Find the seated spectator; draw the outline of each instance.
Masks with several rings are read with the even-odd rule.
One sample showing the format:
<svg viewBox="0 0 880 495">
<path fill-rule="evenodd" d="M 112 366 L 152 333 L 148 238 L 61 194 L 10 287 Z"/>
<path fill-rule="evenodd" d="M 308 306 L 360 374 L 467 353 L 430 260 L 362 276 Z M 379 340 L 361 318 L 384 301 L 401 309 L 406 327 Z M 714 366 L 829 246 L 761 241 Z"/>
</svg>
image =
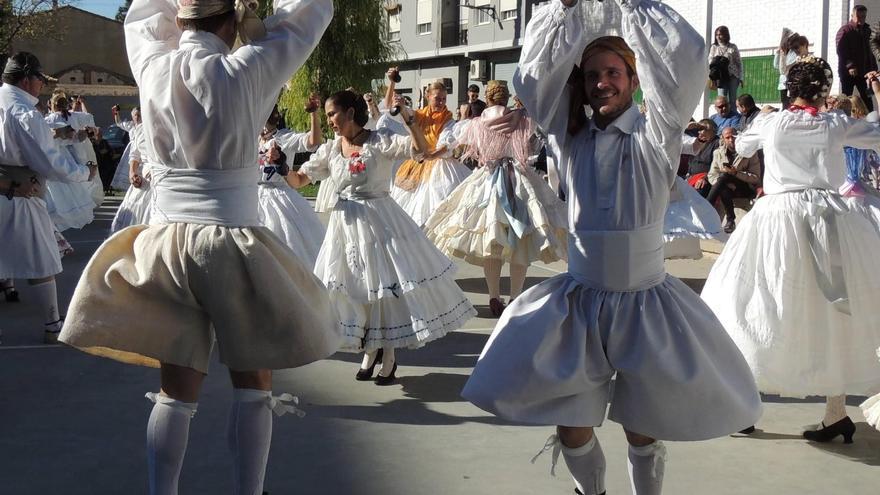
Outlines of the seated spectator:
<svg viewBox="0 0 880 495">
<path fill-rule="evenodd" d="M 727 222 L 724 227 L 725 233 L 731 233 L 735 228 L 735 214 L 733 199 L 738 197 L 752 199 L 756 197 L 756 190 L 760 181 L 760 163 L 757 155 L 747 158 L 736 154 L 735 145 L 737 133 L 736 129 L 729 127 L 722 130 L 722 145 L 715 151 L 708 176 L 708 180 L 711 184 L 711 188 L 706 198 L 712 205 L 719 197 L 724 208 Z"/>
<path fill-rule="evenodd" d="M 718 130 L 722 130 L 727 127 L 731 127 L 739 129 L 741 116 L 731 105 L 726 96 L 718 96 L 715 101 L 714 105 L 717 113 L 711 116 L 710 117 L 715 124 Z"/>
<path fill-rule="evenodd" d="M 686 177 L 687 182 L 699 192 L 704 197 L 708 196 L 711 186 L 708 180 L 707 176 L 710 169 L 714 153 L 719 148 L 719 139 L 717 133 L 717 127 L 714 121 L 710 119 L 704 119 L 698 122 L 698 131 L 697 140 L 693 144 L 694 153 L 688 164 L 688 169 Z"/>
<path fill-rule="evenodd" d="M 470 106 L 470 117 L 473 118 L 479 117 L 485 109 L 487 105 L 485 102 L 479 99 L 480 89 L 478 85 L 472 84 L 468 87 L 467 96 L 468 94 L 468 103 Z"/>
<path fill-rule="evenodd" d="M 760 114 L 760 110 L 757 106 L 753 98 L 750 94 L 742 94 L 737 98 L 736 105 L 737 112 L 740 114 L 740 125 L 737 130 L 740 132 L 745 132 L 751 125 L 755 119 Z"/>
</svg>

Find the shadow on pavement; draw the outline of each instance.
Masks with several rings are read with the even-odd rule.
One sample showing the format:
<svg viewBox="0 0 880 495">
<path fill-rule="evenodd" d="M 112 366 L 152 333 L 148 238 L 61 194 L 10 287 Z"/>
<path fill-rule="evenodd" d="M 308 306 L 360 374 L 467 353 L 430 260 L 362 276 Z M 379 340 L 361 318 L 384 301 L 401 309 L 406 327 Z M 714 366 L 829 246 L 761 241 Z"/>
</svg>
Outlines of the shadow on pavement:
<svg viewBox="0 0 880 495">
<path fill-rule="evenodd" d="M 457 331 L 450 333 L 438 340 L 428 343 L 426 348 L 414 350 L 396 349 L 396 359 L 401 368 L 408 366 L 448 368 L 472 368 L 475 364 L 489 335 Z M 362 360 L 363 353 L 339 352 L 327 359 L 360 364 Z M 423 351 L 430 346 L 431 352 Z M 357 371 L 353 367 L 352 374 Z"/>
<path fill-rule="evenodd" d="M 398 383 L 403 387 L 403 392 L 406 397 L 428 402 L 465 402 L 460 394 L 469 376 L 460 374 L 446 373 L 435 373 L 418 376 L 404 376 L 399 378 Z"/>
<path fill-rule="evenodd" d="M 880 466 L 880 432 L 864 422 L 858 422 L 856 425 L 856 432 L 853 438 L 853 444 L 843 444 L 840 437 L 831 442 L 825 443 L 807 442 L 809 446 L 835 456 L 841 458 L 871 466 Z"/>
<path fill-rule="evenodd" d="M 705 278 L 696 279 L 692 278 L 680 278 L 681 281 L 699 295 L 701 293 L 705 284 Z"/>
<path fill-rule="evenodd" d="M 322 406 L 315 404 L 309 406 L 310 413 L 325 418 L 332 418 L 362 421 L 370 423 L 399 424 L 403 425 L 448 426 L 459 425 L 467 423 L 475 423 L 506 426 L 537 426 L 532 425 L 509 422 L 494 416 L 460 416 L 448 414 L 428 408 L 427 404 L 419 400 L 407 399 L 395 399 L 389 402 L 371 405 Z"/>
</svg>

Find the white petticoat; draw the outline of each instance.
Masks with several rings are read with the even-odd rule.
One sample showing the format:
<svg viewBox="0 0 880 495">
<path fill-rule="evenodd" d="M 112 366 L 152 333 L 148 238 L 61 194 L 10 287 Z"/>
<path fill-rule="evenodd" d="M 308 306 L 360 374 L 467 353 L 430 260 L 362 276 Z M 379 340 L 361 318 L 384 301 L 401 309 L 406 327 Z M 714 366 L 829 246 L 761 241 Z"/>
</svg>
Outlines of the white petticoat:
<svg viewBox="0 0 880 495">
<path fill-rule="evenodd" d="M 748 361 L 762 391 L 796 397 L 812 395 L 871 394 L 880 383 L 880 367 L 872 350 L 880 347 L 880 322 L 875 307 L 880 299 L 880 280 L 873 267 L 880 248 L 880 210 L 876 197 L 845 198 L 818 189 L 769 195 L 761 198 L 739 225 L 708 276 L 702 296 L 719 318 Z"/>
<path fill-rule="evenodd" d="M 331 215 L 326 236 L 316 263 L 315 273 L 331 291 L 331 299 L 338 312 L 345 339 L 344 348 L 355 351 L 376 349 L 385 346 L 417 348 L 458 328 L 477 313 L 454 280 L 455 265 L 426 239 L 424 234 L 392 199 L 386 197 L 369 200 L 340 200 Z"/>
<path fill-rule="evenodd" d="M 134 225 L 148 225 L 150 222 L 153 196 L 154 192 L 150 185 L 149 178 L 144 177 L 141 187 L 137 188 L 132 185 L 129 186 L 113 220 L 111 228 L 111 232 L 115 233 L 127 227 Z"/>
<path fill-rule="evenodd" d="M 612 403 L 608 417 L 634 432 L 665 440 L 702 440 L 726 435 L 754 424 L 761 414 L 760 398 L 747 365 L 715 317 L 692 290 L 671 275 L 648 289 L 626 292 L 612 292 L 586 286 L 567 273 L 553 277 L 524 292 L 506 308 L 461 395 L 482 409 L 509 420 L 537 424 L 573 426 L 598 426 L 604 421 L 607 402 Z M 616 372 L 613 388 L 609 385 Z"/>
<path fill-rule="evenodd" d="M 93 207 L 96 208 L 102 205 L 104 201 L 104 196 L 103 185 L 100 174 L 97 170 L 96 174 L 93 180 L 85 183 L 88 187 L 91 198 L 93 202 Z"/>
<path fill-rule="evenodd" d="M 725 242 L 729 236 L 723 232 L 719 215 L 715 208 L 692 187 L 680 177 L 676 177 L 664 219 L 665 259 L 698 259 L 703 258 L 699 240 L 704 239 L 714 239 Z"/>
<path fill-rule="evenodd" d="M 62 271 L 61 259 L 54 233 L 54 228 L 44 201 L 38 198 L 24 198 L 16 197 L 10 200 L 0 196 L 0 261 L 0 279 L 37 279 L 56 275 Z"/>
<path fill-rule="evenodd" d="M 132 145 L 130 142 L 124 150 L 116 168 L 111 184 L 111 188 L 118 190 L 124 190 L 128 188 L 130 184 L 129 175 L 130 169 L 129 165 L 130 159 L 130 153 Z"/>
<path fill-rule="evenodd" d="M 314 211 L 318 213 L 327 212 L 331 211 L 336 204 L 338 197 L 337 190 L 338 186 L 331 175 L 320 181 L 320 182 L 315 202 Z"/>
<path fill-rule="evenodd" d="M 48 180 L 46 184 L 46 192 L 45 197 L 49 214 L 58 231 L 62 232 L 69 229 L 80 229 L 94 220 L 94 210 L 95 206 L 90 183 L 84 182 L 67 183 Z"/>
<path fill-rule="evenodd" d="M 307 200 L 300 195 L 296 190 L 283 183 L 275 183 L 265 184 L 261 183 L 258 190 L 259 204 L 259 214 L 261 223 L 282 240 L 298 256 L 310 267 L 314 267 L 325 235 L 325 228 Z"/>
<path fill-rule="evenodd" d="M 453 191 L 461 183 L 471 174 L 471 170 L 457 160 L 451 159 L 438 159 L 433 166 L 429 177 L 424 180 L 412 191 L 408 191 L 396 186 L 391 188 L 391 196 L 415 222 L 419 226 L 423 226 L 438 207 Z"/>
<path fill-rule="evenodd" d="M 565 205 L 539 176 L 530 167 L 523 171 L 518 167 L 513 167 L 515 179 L 514 194 L 518 205 L 524 205 L 528 213 L 528 226 L 521 238 L 511 240 L 509 233 L 511 228 L 510 221 L 504 211 L 501 198 L 493 191 L 486 192 L 487 187 L 492 188 L 491 170 L 484 166 L 472 172 L 439 206 L 426 223 L 425 228 L 428 237 L 444 254 L 461 258 L 471 264 L 482 266 L 488 258 L 500 259 L 522 265 L 528 265 L 535 261 L 550 263 L 567 257 L 567 222 Z"/>
</svg>

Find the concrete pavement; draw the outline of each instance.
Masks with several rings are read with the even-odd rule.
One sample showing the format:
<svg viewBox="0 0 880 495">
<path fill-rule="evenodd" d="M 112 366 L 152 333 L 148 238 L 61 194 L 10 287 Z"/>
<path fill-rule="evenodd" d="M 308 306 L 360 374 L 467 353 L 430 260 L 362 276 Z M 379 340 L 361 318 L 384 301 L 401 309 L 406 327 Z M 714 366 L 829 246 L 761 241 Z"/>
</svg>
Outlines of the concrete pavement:
<svg viewBox="0 0 880 495">
<path fill-rule="evenodd" d="M 400 351 L 399 384 L 385 388 L 354 380 L 359 356 L 343 353 L 305 367 L 276 373 L 274 391 L 298 394 L 308 415 L 301 420 L 288 415 L 276 420 L 266 488 L 272 495 L 289 494 L 443 494 L 571 494 L 573 485 L 561 460 L 555 477 L 551 477 L 549 452 L 530 465 L 529 460 L 543 445 L 553 428 L 510 425 L 461 400 L 458 395 L 496 320 L 489 318 L 485 283 L 480 269 L 460 262 L 458 280 L 481 313 L 464 328 L 417 351 Z M 119 364 L 58 346 L 42 346 L 42 323 L 29 303 L 30 295 L 22 284 L 22 304 L 0 303 L 0 327 L 4 331 L 0 352 L 0 494 L 146 494 L 144 432 L 151 405 L 142 395 L 158 389 L 158 371 Z M 793 400 L 765 396 L 765 412 L 756 434 L 690 443 L 667 442 L 669 454 L 665 483 L 666 494 L 750 494 L 799 495 L 880 493 L 880 433 L 866 426 L 853 397 L 848 411 L 858 428 L 853 445 L 808 443 L 799 436 L 804 426 L 817 422 L 825 411 L 821 399 Z M 224 368 L 215 363 L 205 384 L 192 430 L 181 482 L 181 494 L 230 494 L 231 464 L 225 441 L 225 423 L 231 394 Z M 81 231 L 64 232 L 78 252 L 64 260 L 65 271 L 59 278 L 60 303 L 65 308 L 81 271 L 93 251 L 106 236 L 118 197 L 99 209 L 97 221 Z M 626 443 L 620 426 L 609 421 L 597 431 L 608 460 L 607 485 L 608 494 L 630 494 L 626 465 Z M 699 261 L 669 261 L 668 269 L 698 291 L 714 258 L 710 255 Z M 564 269 L 561 264 L 531 267 L 527 284 L 534 284 Z M 149 318 L 133 309 L 132 318 Z"/>
</svg>

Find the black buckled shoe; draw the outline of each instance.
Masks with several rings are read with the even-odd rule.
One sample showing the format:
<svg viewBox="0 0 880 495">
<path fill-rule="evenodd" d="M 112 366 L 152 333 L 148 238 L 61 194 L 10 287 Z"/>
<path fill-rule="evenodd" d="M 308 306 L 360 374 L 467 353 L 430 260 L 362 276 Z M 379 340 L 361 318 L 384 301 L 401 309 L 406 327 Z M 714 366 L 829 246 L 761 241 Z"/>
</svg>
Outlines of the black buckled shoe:
<svg viewBox="0 0 880 495">
<path fill-rule="evenodd" d="M 821 428 L 816 430 L 803 432 L 803 437 L 808 440 L 821 443 L 830 442 L 839 435 L 842 435 L 845 444 L 853 444 L 853 436 L 856 430 L 855 425 L 848 416 L 831 425 L 827 426 L 820 422 Z"/>
</svg>

